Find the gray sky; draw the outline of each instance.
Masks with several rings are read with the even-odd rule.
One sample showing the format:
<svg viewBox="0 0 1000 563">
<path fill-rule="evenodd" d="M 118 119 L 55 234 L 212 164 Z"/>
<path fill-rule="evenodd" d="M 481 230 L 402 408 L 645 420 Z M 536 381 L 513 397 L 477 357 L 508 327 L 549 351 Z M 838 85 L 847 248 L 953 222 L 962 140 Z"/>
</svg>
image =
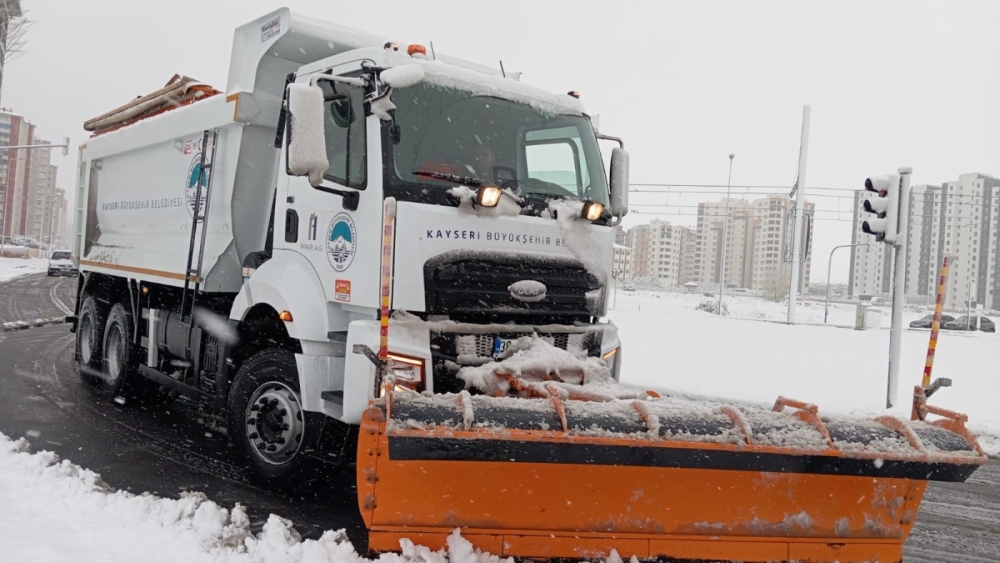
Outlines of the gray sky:
<svg viewBox="0 0 1000 563">
<path fill-rule="evenodd" d="M 507 70 L 523 71 L 523 81 L 557 92 L 579 90 L 590 114 L 599 114 L 602 132 L 623 137 L 631 154 L 631 182 L 725 184 L 729 152 L 735 153 L 733 185 L 790 185 L 795 177 L 802 104 L 813 105 L 807 186 L 859 188 L 867 174 L 891 172 L 900 165 L 914 166 L 914 183 L 941 183 L 968 172 L 1000 174 L 1000 1 L 886 2 L 725 2 L 523 1 L 482 2 L 289 0 L 286 4 L 300 13 L 378 34 L 403 43 L 433 41 L 437 50 L 489 65 L 502 59 Z M 167 3 L 138 0 L 21 0 L 35 24 L 28 33 L 28 53 L 7 66 L 1 104 L 32 120 L 44 138 L 56 140 L 68 135 L 76 145 L 86 139 L 81 122 L 161 86 L 177 72 L 224 89 L 234 28 L 278 7 L 267 0 L 173 0 Z M 819 212 L 814 250 L 812 280 L 824 280 L 828 253 L 833 246 L 850 242 L 850 213 Z M 721 196 L 633 194 L 631 203 L 670 204 L 670 208 L 632 207 L 683 224 L 694 225 L 695 203 Z M 71 194 L 76 151 L 54 160 L 60 167 L 58 185 Z M 810 197 L 821 210 L 850 210 L 849 198 Z M 834 261 L 834 281 L 847 281 L 847 250 Z M 627 227 L 657 216 L 635 212 L 626 219 Z"/>
</svg>

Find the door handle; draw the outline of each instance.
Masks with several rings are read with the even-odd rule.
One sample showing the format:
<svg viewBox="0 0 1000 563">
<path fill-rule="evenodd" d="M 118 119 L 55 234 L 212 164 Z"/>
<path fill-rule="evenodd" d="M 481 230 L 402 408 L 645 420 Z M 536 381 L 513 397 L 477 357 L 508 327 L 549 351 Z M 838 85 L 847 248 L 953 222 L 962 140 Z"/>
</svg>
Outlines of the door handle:
<svg viewBox="0 0 1000 563">
<path fill-rule="evenodd" d="M 288 243 L 295 243 L 298 239 L 299 222 L 297 212 L 293 209 L 286 209 L 285 230 L 285 241 Z"/>
</svg>

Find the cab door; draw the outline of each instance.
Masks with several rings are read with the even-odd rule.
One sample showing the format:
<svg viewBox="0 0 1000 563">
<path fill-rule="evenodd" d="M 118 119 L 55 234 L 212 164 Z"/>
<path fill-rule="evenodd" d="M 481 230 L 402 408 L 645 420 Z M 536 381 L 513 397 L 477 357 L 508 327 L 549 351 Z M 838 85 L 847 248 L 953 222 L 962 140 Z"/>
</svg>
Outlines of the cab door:
<svg viewBox="0 0 1000 563">
<path fill-rule="evenodd" d="M 382 197 L 380 122 L 376 116 L 365 116 L 364 104 L 365 92 L 363 87 L 322 80 L 317 82 L 324 92 L 324 127 L 327 157 L 330 164 L 321 186 L 313 187 L 305 177 L 289 177 L 285 202 L 283 246 L 288 250 L 299 253 L 311 263 L 320 278 L 328 302 L 354 307 L 377 308 L 379 296 L 379 271 L 381 247 Z M 340 324 L 332 314 L 330 330 L 346 330 L 346 326 L 333 326 Z M 299 81 L 308 81 L 312 76 L 302 76 Z M 346 197 L 333 192 L 347 193 Z"/>
</svg>

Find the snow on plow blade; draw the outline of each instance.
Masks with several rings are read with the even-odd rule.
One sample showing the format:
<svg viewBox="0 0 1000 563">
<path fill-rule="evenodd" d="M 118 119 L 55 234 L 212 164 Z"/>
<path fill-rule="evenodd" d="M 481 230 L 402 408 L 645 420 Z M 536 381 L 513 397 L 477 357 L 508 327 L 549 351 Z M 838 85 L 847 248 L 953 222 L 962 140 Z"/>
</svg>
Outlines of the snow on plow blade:
<svg viewBox="0 0 1000 563">
<path fill-rule="evenodd" d="M 815 406 L 779 399 L 773 411 L 739 406 L 696 404 L 668 399 L 585 401 L 558 399 L 392 393 L 366 410 L 360 431 L 358 473 L 359 505 L 370 534 L 370 551 L 398 551 L 402 537 L 438 550 L 456 527 L 478 548 L 498 555 L 528 558 L 595 558 L 608 556 L 613 548 L 623 557 L 719 561 L 894 562 L 902 559 L 902 546 L 912 526 L 928 480 L 963 481 L 986 459 L 973 436 L 952 419 L 933 424 L 884 417 L 876 420 L 818 417 Z"/>
</svg>

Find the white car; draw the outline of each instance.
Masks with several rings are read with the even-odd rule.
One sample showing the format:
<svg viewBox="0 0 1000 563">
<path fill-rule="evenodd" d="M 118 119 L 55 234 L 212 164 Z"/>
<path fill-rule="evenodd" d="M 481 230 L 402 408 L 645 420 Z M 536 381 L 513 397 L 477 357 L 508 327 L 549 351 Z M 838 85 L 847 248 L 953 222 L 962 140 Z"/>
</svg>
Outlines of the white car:
<svg viewBox="0 0 1000 563">
<path fill-rule="evenodd" d="M 49 259 L 47 273 L 48 276 L 64 275 L 77 275 L 77 268 L 71 259 L 72 256 L 70 251 L 54 251 Z"/>
</svg>

